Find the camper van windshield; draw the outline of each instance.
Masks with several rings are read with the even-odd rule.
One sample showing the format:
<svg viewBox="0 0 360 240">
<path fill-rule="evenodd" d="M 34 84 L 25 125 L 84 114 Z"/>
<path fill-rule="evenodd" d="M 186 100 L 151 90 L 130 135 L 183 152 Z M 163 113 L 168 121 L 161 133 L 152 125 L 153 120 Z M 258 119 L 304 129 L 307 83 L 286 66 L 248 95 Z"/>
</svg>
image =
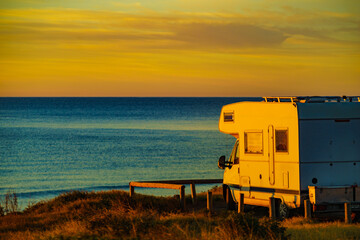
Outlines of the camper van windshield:
<svg viewBox="0 0 360 240">
<path fill-rule="evenodd" d="M 230 158 L 230 161 L 234 164 L 239 164 L 239 151 L 238 147 L 239 145 L 239 141 L 236 141 L 235 145 L 234 146 L 232 154 Z"/>
</svg>

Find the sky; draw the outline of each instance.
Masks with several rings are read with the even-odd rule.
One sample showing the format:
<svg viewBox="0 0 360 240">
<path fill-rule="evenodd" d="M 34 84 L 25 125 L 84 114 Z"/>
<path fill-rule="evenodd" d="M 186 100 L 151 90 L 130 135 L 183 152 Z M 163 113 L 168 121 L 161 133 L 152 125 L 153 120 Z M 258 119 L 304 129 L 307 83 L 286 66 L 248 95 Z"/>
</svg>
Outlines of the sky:
<svg viewBox="0 0 360 240">
<path fill-rule="evenodd" d="M 75 96 L 136 97 L 168 96 L 172 97 L 185 96 L 211 97 L 226 96 L 232 97 L 257 96 L 354 95 L 360 95 L 360 0 L 162 0 L 1 0 L 0 5 L 0 97 L 22 96 L 59 97 Z"/>
</svg>

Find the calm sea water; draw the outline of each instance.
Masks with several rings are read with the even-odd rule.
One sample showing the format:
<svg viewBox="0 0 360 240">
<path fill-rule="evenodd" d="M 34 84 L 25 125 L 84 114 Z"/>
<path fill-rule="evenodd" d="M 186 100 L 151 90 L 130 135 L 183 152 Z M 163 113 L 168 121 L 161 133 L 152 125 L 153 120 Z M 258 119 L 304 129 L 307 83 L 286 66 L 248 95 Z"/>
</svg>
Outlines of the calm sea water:
<svg viewBox="0 0 360 240">
<path fill-rule="evenodd" d="M 195 179 L 222 178 L 223 171 L 217 168 L 217 160 L 220 155 L 229 154 L 235 141 L 234 137 L 218 132 L 218 119 L 222 105 L 244 100 L 256 100 L 240 98 L 0 98 L 0 198 L 10 189 L 16 192 L 23 208 L 29 202 L 34 202 L 51 198 L 63 192 L 74 190 L 96 191 L 114 189 L 128 189 L 128 182 L 138 180 Z M 139 190 L 158 195 L 177 194 L 172 190 Z M 201 186 L 197 192 L 210 186 Z"/>
</svg>

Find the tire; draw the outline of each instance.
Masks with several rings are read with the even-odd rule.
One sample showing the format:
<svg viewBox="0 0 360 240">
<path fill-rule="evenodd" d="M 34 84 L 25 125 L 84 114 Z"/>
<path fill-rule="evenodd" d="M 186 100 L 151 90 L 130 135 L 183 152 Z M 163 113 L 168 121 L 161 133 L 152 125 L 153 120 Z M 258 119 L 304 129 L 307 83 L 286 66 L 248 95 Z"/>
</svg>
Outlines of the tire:
<svg viewBox="0 0 360 240">
<path fill-rule="evenodd" d="M 290 208 L 283 202 L 282 201 L 279 205 L 278 214 L 279 218 L 282 219 L 288 218 L 290 214 Z"/>
</svg>

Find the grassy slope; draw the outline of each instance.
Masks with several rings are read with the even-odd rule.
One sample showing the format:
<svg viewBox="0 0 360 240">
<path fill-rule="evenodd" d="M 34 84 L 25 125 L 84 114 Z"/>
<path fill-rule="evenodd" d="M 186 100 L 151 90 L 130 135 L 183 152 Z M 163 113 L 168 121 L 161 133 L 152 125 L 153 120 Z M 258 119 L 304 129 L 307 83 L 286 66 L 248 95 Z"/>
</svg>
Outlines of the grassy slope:
<svg viewBox="0 0 360 240">
<path fill-rule="evenodd" d="M 186 212 L 181 212 L 179 208 L 179 200 L 175 197 L 168 198 L 138 195 L 133 198 L 129 198 L 128 193 L 121 191 L 109 191 L 96 193 L 78 192 L 73 192 L 61 195 L 50 201 L 39 203 L 20 213 L 7 215 L 0 217 L 0 239 L 7 239 L 174 239 L 286 239 L 286 234 L 291 234 L 293 239 L 301 239 L 305 236 L 309 239 L 325 239 L 331 231 L 330 239 L 339 238 L 357 239 L 360 234 L 360 225 L 349 226 L 337 223 L 321 225 L 308 222 L 301 218 L 287 220 L 282 223 L 287 229 L 281 227 L 280 223 L 270 221 L 266 218 L 260 219 L 249 214 L 241 215 L 223 210 L 218 211 L 210 217 L 203 207 L 206 200 L 205 196 L 199 196 L 199 204 L 202 208 L 190 209 Z M 190 198 L 187 203 L 190 207 Z"/>
<path fill-rule="evenodd" d="M 295 217 L 293 218 L 284 220 L 282 223 L 282 226 L 287 228 L 286 233 L 290 235 L 292 239 L 297 240 L 308 239 L 306 240 L 327 239 L 360 239 L 360 223 L 348 225 L 342 222 L 337 221 L 331 222 L 321 222 L 313 220 L 307 220 L 302 217 Z"/>
</svg>

